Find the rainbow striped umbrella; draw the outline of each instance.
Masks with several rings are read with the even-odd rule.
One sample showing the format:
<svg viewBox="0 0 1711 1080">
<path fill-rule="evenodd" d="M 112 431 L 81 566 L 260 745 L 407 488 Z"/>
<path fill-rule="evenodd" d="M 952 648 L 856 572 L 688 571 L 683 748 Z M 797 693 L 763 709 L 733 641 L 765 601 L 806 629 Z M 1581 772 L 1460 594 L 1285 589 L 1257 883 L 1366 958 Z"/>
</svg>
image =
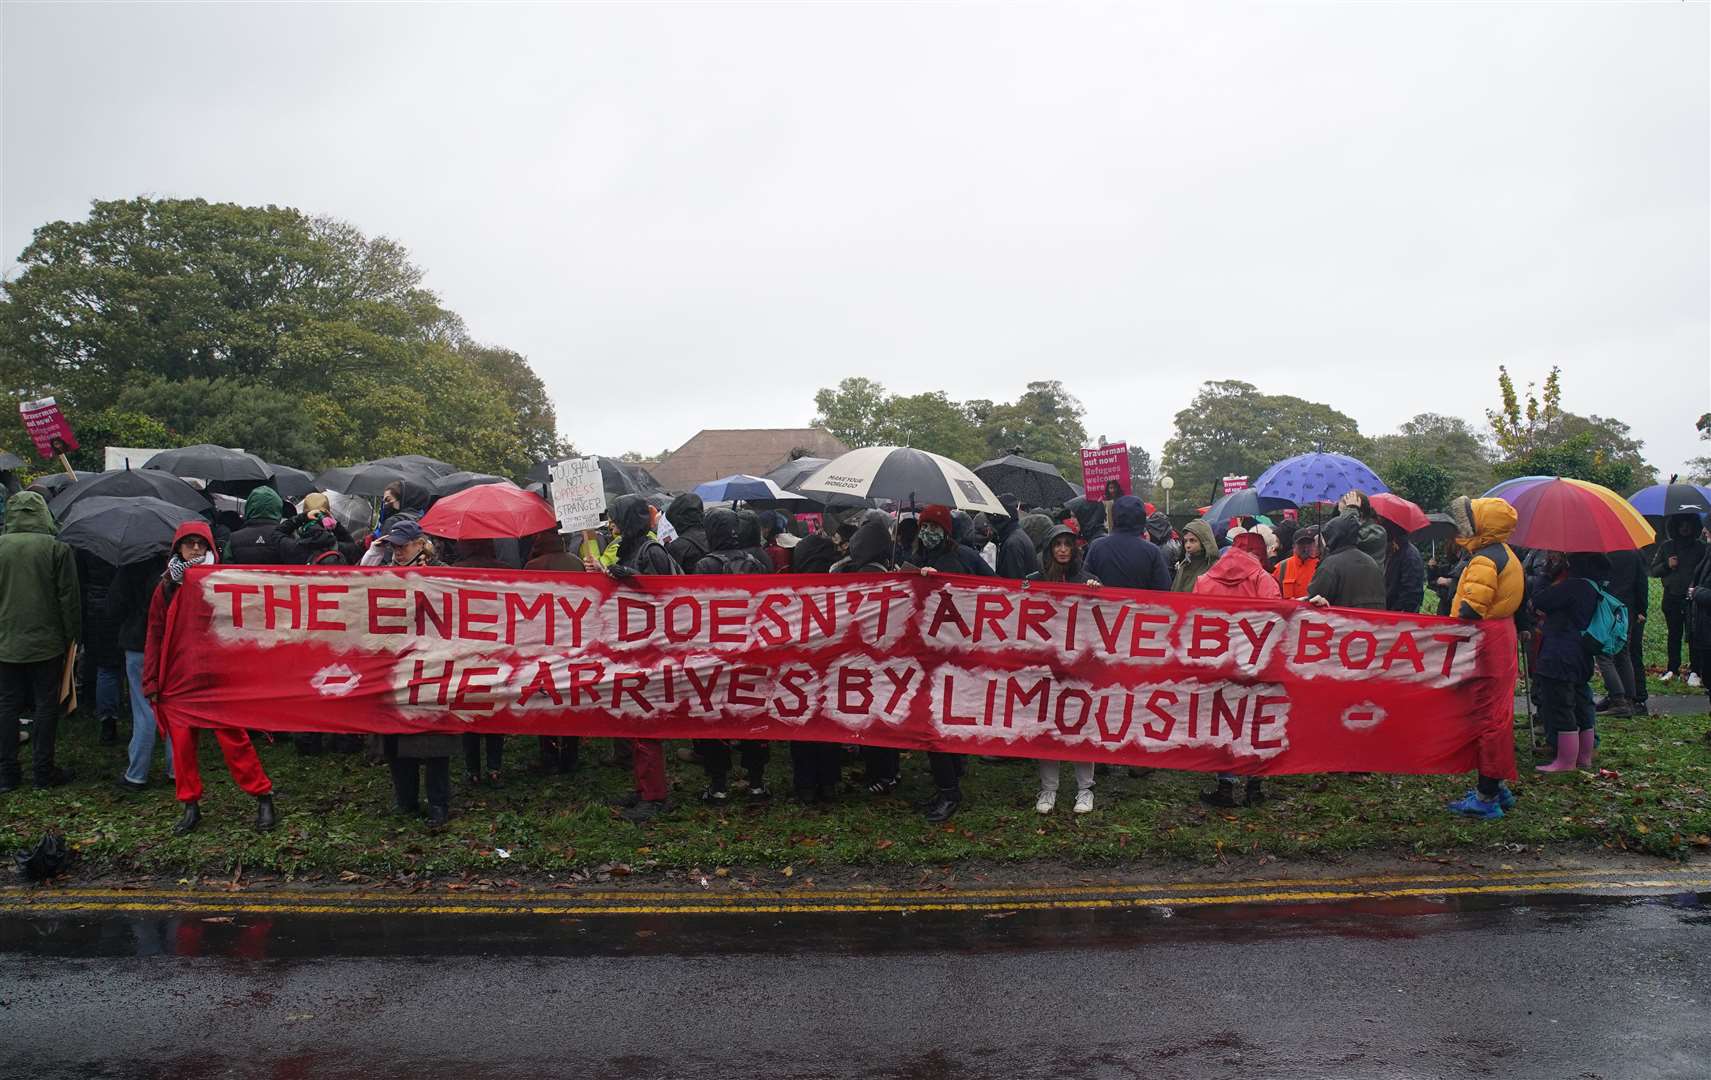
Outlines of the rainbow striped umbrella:
<svg viewBox="0 0 1711 1080">
<path fill-rule="evenodd" d="M 1604 552 L 1644 548 L 1655 541 L 1655 532 L 1639 511 L 1614 491 L 1586 481 L 1560 478 L 1526 478 L 1535 482 L 1513 487 L 1503 497 L 1516 508 L 1520 522 L 1508 542 L 1516 546 L 1566 552 Z"/>
</svg>

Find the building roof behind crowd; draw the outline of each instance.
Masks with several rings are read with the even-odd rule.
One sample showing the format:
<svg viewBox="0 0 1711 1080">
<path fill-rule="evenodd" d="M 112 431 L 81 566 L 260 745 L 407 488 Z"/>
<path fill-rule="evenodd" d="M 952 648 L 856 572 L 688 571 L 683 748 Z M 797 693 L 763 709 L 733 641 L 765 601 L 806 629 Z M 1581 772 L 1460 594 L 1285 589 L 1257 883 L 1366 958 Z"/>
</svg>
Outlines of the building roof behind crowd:
<svg viewBox="0 0 1711 1080">
<path fill-rule="evenodd" d="M 787 462 L 797 450 L 805 451 L 807 456 L 834 458 L 849 451 L 849 447 L 823 428 L 785 428 L 781 429 L 704 429 L 649 470 L 660 482 L 671 491 L 689 491 L 699 484 L 740 473 L 760 475 Z"/>
</svg>

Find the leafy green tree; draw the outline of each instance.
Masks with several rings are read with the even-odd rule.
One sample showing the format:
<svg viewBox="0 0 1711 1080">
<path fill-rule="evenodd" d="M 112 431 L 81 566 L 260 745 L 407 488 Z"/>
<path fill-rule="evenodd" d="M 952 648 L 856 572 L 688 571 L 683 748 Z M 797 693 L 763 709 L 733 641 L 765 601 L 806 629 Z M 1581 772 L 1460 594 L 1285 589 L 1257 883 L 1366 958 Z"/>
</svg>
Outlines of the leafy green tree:
<svg viewBox="0 0 1711 1080">
<path fill-rule="evenodd" d="M 1421 413 L 1404 423 L 1396 434 L 1380 436 L 1373 440 L 1373 455 L 1368 464 L 1394 489 L 1401 490 L 1400 474 L 1413 472 L 1419 462 L 1429 463 L 1450 475 L 1454 494 L 1477 495 L 1490 488 L 1494 480 L 1492 454 L 1479 432 L 1464 419 L 1433 413 Z M 1436 503 L 1427 509 L 1438 509 Z"/>
<path fill-rule="evenodd" d="M 835 389 L 820 389 L 814 397 L 818 413 L 812 421 L 813 426 L 824 428 L 852 448 L 886 444 L 890 426 L 890 397 L 883 385 L 874 380 L 859 376 L 843 379 Z"/>
<path fill-rule="evenodd" d="M 983 457 L 986 448 L 980 432 L 968 418 L 963 409 L 942 391 L 931 391 L 906 397 L 892 397 L 887 404 L 888 419 L 885 428 L 885 443 L 910 446 L 969 464 L 977 464 Z"/>
<path fill-rule="evenodd" d="M 232 378 L 171 380 L 157 377 L 126 387 L 119 396 L 117 409 L 157 420 L 168 433 L 164 441 L 143 445 L 166 446 L 206 443 L 242 448 L 271 462 L 291 464 L 314 471 L 324 466 L 325 458 L 313 418 L 305 414 L 294 396 L 263 384 L 245 382 Z"/>
<path fill-rule="evenodd" d="M 1507 368 L 1499 367 L 1500 408 L 1486 411 L 1502 457 L 1494 466 L 1498 478 L 1532 475 L 1553 475 L 1591 481 L 1625 494 L 1655 481 L 1656 471 L 1643 459 L 1643 441 L 1632 438 L 1630 426 L 1616 419 L 1596 416 L 1583 417 L 1561 410 L 1560 370 L 1554 366 L 1544 382 L 1542 397 L 1536 396 L 1530 383 L 1524 398 L 1517 394 Z"/>
<path fill-rule="evenodd" d="M 1360 432 L 1356 421 L 1329 406 L 1288 395 L 1266 395 L 1251 384 L 1237 380 L 1206 381 L 1192 402 L 1174 417 L 1174 434 L 1164 447 L 1162 470 L 1176 479 L 1176 493 L 1182 501 L 1215 499 L 1221 492 L 1221 478 L 1226 475 L 1245 475 L 1256 479 L 1266 468 L 1288 457 L 1317 449 L 1366 458 L 1371 444 Z"/>
<path fill-rule="evenodd" d="M 81 431 L 125 393 L 157 382 L 248 387 L 287 395 L 314 430 L 311 439 L 294 430 L 274 437 L 307 455 L 317 445 L 327 461 L 346 461 L 390 453 L 427 452 L 473 469 L 519 475 L 534 457 L 550 456 L 558 441 L 549 398 L 521 355 L 471 342 L 461 320 L 441 305 L 401 246 L 385 238 L 369 238 L 348 224 L 286 208 L 141 198 L 93 203 L 87 220 L 44 224 L 19 258 L 20 271 L 0 295 L 0 377 L 16 396 L 54 394 Z M 255 432 L 254 417 L 232 428 Z M 200 418 L 197 430 L 215 430 Z M 243 444 L 261 445 L 259 433 Z"/>
<path fill-rule="evenodd" d="M 1082 405 L 1058 380 L 1030 382 L 1015 403 L 994 405 L 985 414 L 979 426 L 987 455 L 994 457 L 1013 452 L 1025 457 L 1055 465 L 1076 483 L 1081 475 L 1079 451 L 1089 440 L 1082 418 L 1085 411 Z"/>
<path fill-rule="evenodd" d="M 1128 443 L 1129 455 L 1131 491 L 1144 500 L 1153 501 L 1162 505 L 1162 499 L 1157 498 L 1154 493 L 1155 485 L 1154 469 L 1150 453 L 1143 447 L 1132 441 Z"/>
<path fill-rule="evenodd" d="M 1456 495 L 1468 493 L 1476 495 L 1486 489 L 1462 489 L 1451 471 L 1419 451 L 1410 450 L 1392 462 L 1382 476 L 1392 491 L 1428 511 L 1443 510 Z"/>
<path fill-rule="evenodd" d="M 165 425 L 153 416 L 116 407 L 108 407 L 87 415 L 79 416 L 73 425 L 81 448 L 67 456 L 75 470 L 100 471 L 105 467 L 105 446 L 158 448 L 173 445 L 172 435 Z M 26 461 L 46 465 L 41 471 L 50 471 L 58 468 L 57 462 L 45 464 L 30 446 L 26 453 L 19 453 Z M 23 443 L 28 447 L 30 441 L 26 438 Z"/>
</svg>

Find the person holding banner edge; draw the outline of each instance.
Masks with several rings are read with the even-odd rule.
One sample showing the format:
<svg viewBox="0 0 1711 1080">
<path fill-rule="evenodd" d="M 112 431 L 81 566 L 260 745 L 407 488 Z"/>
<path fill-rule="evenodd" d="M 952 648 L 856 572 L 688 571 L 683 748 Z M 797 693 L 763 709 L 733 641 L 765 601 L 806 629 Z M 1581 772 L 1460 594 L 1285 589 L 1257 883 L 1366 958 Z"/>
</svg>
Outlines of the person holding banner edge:
<svg viewBox="0 0 1711 1080">
<path fill-rule="evenodd" d="M 152 704 L 169 741 L 178 801 L 185 807 L 173 833 L 184 836 L 200 824 L 200 801 L 203 789 L 199 770 L 196 727 L 173 722 L 158 700 L 169 655 L 163 648 L 169 613 L 180 594 L 187 570 L 192 566 L 217 564 L 213 533 L 206 521 L 195 520 L 182 523 L 175 534 L 168 565 L 150 601 L 143 670 L 144 694 Z M 240 788 L 258 799 L 255 827 L 259 832 L 273 829 L 277 822 L 271 783 L 246 732 L 240 728 L 216 728 L 215 734 L 231 775 Z"/>
<path fill-rule="evenodd" d="M 1468 553 L 1469 559 L 1457 580 L 1450 611 L 1451 617 L 1473 621 L 1514 618 L 1521 609 L 1525 590 L 1525 574 L 1520 560 L 1506 542 L 1519 521 L 1514 507 L 1500 498 L 1471 499 L 1464 496 L 1452 501 L 1448 510 L 1457 527 L 1456 543 Z M 1479 750 L 1480 766 L 1475 788 L 1447 806 L 1451 812 L 1484 820 L 1500 819 L 1516 803 L 1504 777 L 1497 775 L 1504 756 L 1501 748 L 1483 741 Z M 1499 689 L 1513 697 L 1515 657 L 1507 657 L 1507 687 Z M 1513 747 L 1509 746 L 1507 771 L 1513 776 Z M 1502 737 L 1512 739 L 1512 735 L 1504 731 Z"/>
<path fill-rule="evenodd" d="M 609 517 L 618 538 L 615 563 L 608 568 L 601 559 L 585 558 L 585 567 L 592 572 L 604 572 L 620 580 L 636 575 L 680 575 L 683 570 L 653 534 L 659 510 L 639 495 L 625 494 L 613 502 Z M 636 788 L 616 804 L 625 819 L 635 824 L 645 824 L 667 809 L 669 791 L 665 774 L 662 739 L 630 739 Z"/>
</svg>

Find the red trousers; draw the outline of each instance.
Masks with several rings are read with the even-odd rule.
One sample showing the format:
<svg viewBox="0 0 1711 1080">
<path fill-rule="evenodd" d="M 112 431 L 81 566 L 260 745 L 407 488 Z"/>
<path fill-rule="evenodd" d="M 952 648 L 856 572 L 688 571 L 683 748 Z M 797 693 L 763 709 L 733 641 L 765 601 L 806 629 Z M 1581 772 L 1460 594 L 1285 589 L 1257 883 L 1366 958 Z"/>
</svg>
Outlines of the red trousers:
<svg viewBox="0 0 1711 1080">
<path fill-rule="evenodd" d="M 634 778 L 637 790 L 643 799 L 651 801 L 666 800 L 668 792 L 664 763 L 663 740 L 634 739 L 630 741 L 632 750 Z"/>
<path fill-rule="evenodd" d="M 266 795 L 272 792 L 271 783 L 246 732 L 240 729 L 214 729 L 229 771 L 240 789 L 254 796 Z M 200 801 L 203 791 L 197 754 L 197 728 L 175 723 L 167 726 L 167 736 L 171 743 L 176 786 L 176 798 L 181 802 Z"/>
</svg>

